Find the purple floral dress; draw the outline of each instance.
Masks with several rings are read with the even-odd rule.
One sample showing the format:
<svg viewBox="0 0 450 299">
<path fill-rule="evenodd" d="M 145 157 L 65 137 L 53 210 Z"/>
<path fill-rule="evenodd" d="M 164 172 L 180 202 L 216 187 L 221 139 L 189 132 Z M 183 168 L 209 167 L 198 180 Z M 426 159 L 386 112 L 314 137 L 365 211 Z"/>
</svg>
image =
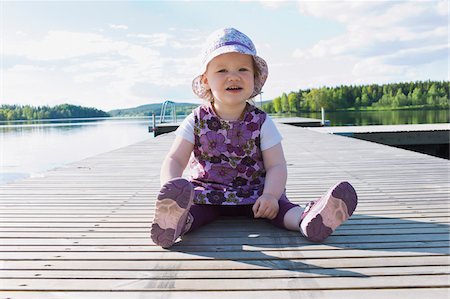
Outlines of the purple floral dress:
<svg viewBox="0 0 450 299">
<path fill-rule="evenodd" d="M 210 104 L 200 106 L 194 110 L 195 125 L 194 130 L 195 140 L 194 149 L 190 164 L 195 193 L 194 203 L 199 204 L 224 205 L 247 205 L 254 204 L 263 191 L 265 172 L 260 145 L 260 133 L 262 125 L 266 118 L 266 114 L 254 106 L 247 104 L 243 117 L 236 121 L 225 121 L 218 117 Z"/>
</svg>

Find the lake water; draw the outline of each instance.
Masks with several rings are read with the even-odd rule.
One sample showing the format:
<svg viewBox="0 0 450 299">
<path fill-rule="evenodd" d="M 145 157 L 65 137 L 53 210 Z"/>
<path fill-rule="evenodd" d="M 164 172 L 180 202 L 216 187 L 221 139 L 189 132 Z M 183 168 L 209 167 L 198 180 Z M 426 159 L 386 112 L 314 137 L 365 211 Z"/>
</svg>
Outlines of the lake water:
<svg viewBox="0 0 450 299">
<path fill-rule="evenodd" d="M 334 112 L 325 112 L 325 119 L 330 120 L 331 126 L 343 126 L 354 125 L 358 126 L 367 125 L 385 125 L 414 124 L 447 123 L 450 121 L 450 114 L 448 110 L 395 110 L 393 111 L 368 111 Z M 297 116 L 319 119 L 321 119 L 321 112 L 313 112 L 311 113 L 302 113 Z"/>
<path fill-rule="evenodd" d="M 95 155 L 106 152 L 153 137 L 152 133 L 148 133 L 148 127 L 151 123 L 150 119 L 98 119 L 86 121 L 78 120 L 67 122 L 45 122 L 30 124 L 0 125 L 0 184 L 32 176 L 39 176 L 41 172 Z"/>
<path fill-rule="evenodd" d="M 16 123 L 8 125 L 0 125 L 0 184 L 32 176 L 39 176 L 41 172 L 95 155 L 129 145 L 153 137 L 148 131 L 148 127 L 151 123 L 151 119 L 121 119 L 110 118 L 106 119 L 79 120 L 52 122 L 40 122 L 29 124 Z M 325 118 L 331 121 L 331 125 L 415 124 L 420 123 L 444 123 L 449 122 L 449 112 L 445 110 L 430 110 L 426 111 L 388 111 L 366 112 L 341 112 L 327 113 Z M 299 114 L 299 116 L 321 119 L 320 113 Z"/>
</svg>

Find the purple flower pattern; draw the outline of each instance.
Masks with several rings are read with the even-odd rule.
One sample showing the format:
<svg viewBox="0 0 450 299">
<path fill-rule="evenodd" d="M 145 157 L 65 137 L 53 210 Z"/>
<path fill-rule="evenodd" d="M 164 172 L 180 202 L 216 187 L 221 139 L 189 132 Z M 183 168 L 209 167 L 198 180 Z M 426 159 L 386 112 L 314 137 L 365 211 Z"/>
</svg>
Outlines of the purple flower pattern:
<svg viewBox="0 0 450 299">
<path fill-rule="evenodd" d="M 217 131 L 220 129 L 221 129 L 221 123 L 219 119 L 214 117 L 206 121 L 207 125 L 210 130 Z"/>
<path fill-rule="evenodd" d="M 228 205 L 253 204 L 259 196 L 264 186 L 265 173 L 261 151 L 259 145 L 261 127 L 266 118 L 266 114 L 257 108 L 248 104 L 243 119 L 236 121 L 224 121 L 217 116 L 211 106 L 207 104 L 201 106 L 194 110 L 195 122 L 194 132 L 195 136 L 194 153 L 190 164 L 195 193 L 194 203 L 199 204 Z"/>
<path fill-rule="evenodd" d="M 227 136 L 230 140 L 231 141 L 231 145 L 236 148 L 240 148 L 244 146 L 252 136 L 252 131 L 248 130 L 246 125 L 239 123 L 237 123 L 227 132 Z"/>
<path fill-rule="evenodd" d="M 237 175 L 238 171 L 230 165 L 226 164 L 212 164 L 209 173 L 209 175 L 214 178 L 221 178 L 222 182 L 227 185 L 232 182 L 236 175 Z"/>
<path fill-rule="evenodd" d="M 224 144 L 225 140 L 224 136 L 213 131 L 209 131 L 205 134 L 200 136 L 200 144 L 206 147 L 208 152 L 213 156 L 220 156 L 221 153 L 227 150 L 227 146 Z"/>
<path fill-rule="evenodd" d="M 223 192 L 219 191 L 218 191 L 212 190 L 214 191 L 210 191 L 206 196 L 210 203 L 213 204 L 222 204 L 226 200 Z"/>
</svg>

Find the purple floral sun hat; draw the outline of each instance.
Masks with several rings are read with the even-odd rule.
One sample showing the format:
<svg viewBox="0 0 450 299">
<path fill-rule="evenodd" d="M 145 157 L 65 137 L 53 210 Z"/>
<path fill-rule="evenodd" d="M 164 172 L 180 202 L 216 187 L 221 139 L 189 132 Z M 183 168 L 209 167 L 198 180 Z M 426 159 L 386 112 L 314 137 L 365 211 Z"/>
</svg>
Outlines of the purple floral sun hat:
<svg viewBox="0 0 450 299">
<path fill-rule="evenodd" d="M 192 88 L 194 93 L 201 98 L 207 100 L 211 100 L 212 96 L 210 90 L 205 88 L 201 82 L 202 75 L 206 72 L 207 64 L 214 58 L 222 54 L 234 52 L 250 55 L 253 57 L 256 69 L 255 71 L 254 88 L 251 98 L 259 94 L 268 76 L 268 67 L 266 61 L 257 55 L 256 49 L 250 38 L 241 32 L 233 28 L 225 28 L 216 31 L 211 34 L 207 40 L 206 45 L 203 51 L 201 59 L 201 68 L 192 82 Z"/>
</svg>

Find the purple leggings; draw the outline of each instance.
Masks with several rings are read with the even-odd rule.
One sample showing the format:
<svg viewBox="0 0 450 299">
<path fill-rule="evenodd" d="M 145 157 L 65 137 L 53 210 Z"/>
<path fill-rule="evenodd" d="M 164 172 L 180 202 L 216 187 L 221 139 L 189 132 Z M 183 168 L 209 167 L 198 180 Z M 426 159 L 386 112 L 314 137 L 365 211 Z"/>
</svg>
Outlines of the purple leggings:
<svg viewBox="0 0 450 299">
<path fill-rule="evenodd" d="M 235 205 L 231 206 L 217 205 L 207 205 L 195 204 L 191 206 L 189 212 L 193 217 L 193 221 L 191 226 L 187 232 L 191 232 L 202 226 L 203 226 L 215 220 L 221 216 L 243 216 L 247 217 L 252 218 L 254 217 L 252 209 L 253 205 Z M 284 217 L 288 210 L 299 206 L 296 204 L 294 204 L 288 200 L 284 193 L 279 200 L 279 211 L 277 215 L 274 219 L 268 221 L 272 224 L 278 227 L 286 229 L 284 222 Z"/>
</svg>

